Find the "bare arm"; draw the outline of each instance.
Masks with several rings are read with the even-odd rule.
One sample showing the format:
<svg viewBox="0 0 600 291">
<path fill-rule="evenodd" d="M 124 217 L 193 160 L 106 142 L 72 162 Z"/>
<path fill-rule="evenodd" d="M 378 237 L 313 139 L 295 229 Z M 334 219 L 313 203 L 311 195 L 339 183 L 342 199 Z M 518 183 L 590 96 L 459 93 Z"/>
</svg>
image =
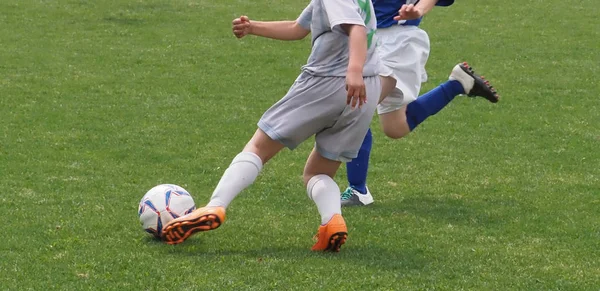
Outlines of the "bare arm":
<svg viewBox="0 0 600 291">
<path fill-rule="evenodd" d="M 431 11 L 435 6 L 438 0 L 421 0 L 416 6 L 416 8 L 422 11 L 422 15 L 424 15 Z"/>
<path fill-rule="evenodd" d="M 242 16 L 233 20 L 233 32 L 239 39 L 249 34 L 280 40 L 298 40 L 302 39 L 308 35 L 311 31 L 304 28 L 296 21 L 250 21 L 247 16 Z"/>
<path fill-rule="evenodd" d="M 295 21 L 271 21 L 267 22 L 259 21 L 252 21 L 250 24 L 250 34 L 280 40 L 299 40 L 305 38 L 310 32 L 310 30 L 306 30 Z"/>
<path fill-rule="evenodd" d="M 366 102 L 366 90 L 363 77 L 363 70 L 367 56 L 367 35 L 366 28 L 361 25 L 354 25 L 344 24 L 342 27 L 349 37 L 348 43 L 349 47 L 349 60 L 346 81 L 346 85 L 348 93 L 347 98 L 347 103 L 354 107 L 358 105 L 359 107 Z"/>
<path fill-rule="evenodd" d="M 348 35 L 349 39 L 349 58 L 348 71 L 357 71 L 362 73 L 364 65 L 366 60 L 367 50 L 367 35 L 365 27 L 361 25 L 343 25 L 342 27 Z"/>
<path fill-rule="evenodd" d="M 408 4 L 404 4 L 399 11 L 399 15 L 393 18 L 397 21 L 417 19 L 422 17 L 433 9 L 438 1 L 439 0 L 420 0 L 416 5 L 412 3 L 417 1 L 407 1 Z"/>
</svg>

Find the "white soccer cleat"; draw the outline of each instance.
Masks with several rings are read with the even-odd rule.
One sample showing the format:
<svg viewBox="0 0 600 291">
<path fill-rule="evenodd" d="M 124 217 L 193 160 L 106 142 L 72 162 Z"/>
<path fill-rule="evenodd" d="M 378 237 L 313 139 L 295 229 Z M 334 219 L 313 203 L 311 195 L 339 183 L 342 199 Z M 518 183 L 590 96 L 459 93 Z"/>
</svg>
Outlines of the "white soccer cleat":
<svg viewBox="0 0 600 291">
<path fill-rule="evenodd" d="M 341 206 L 365 206 L 373 203 L 374 200 L 368 188 L 366 188 L 367 192 L 365 195 L 356 190 L 349 186 L 341 195 Z"/>
<path fill-rule="evenodd" d="M 477 74 L 474 71 L 466 62 L 464 62 L 455 66 L 452 71 L 449 77 L 449 80 L 455 80 L 460 82 L 464 89 L 465 94 L 471 97 L 482 97 L 493 103 L 498 102 L 500 97 L 496 91 L 484 77 Z"/>
</svg>

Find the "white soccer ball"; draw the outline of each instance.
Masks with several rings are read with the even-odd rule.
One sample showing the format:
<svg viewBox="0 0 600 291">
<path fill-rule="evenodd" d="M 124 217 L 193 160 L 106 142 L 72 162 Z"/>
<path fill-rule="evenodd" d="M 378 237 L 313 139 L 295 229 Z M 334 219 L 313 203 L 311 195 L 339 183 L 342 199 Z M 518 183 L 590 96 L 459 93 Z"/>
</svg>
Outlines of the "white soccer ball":
<svg viewBox="0 0 600 291">
<path fill-rule="evenodd" d="M 161 237 L 163 226 L 172 220 L 179 217 L 192 212 L 196 208 L 192 197 L 185 189 L 179 186 L 171 184 L 161 184 L 150 189 L 142 198 L 139 204 L 138 215 L 143 228 L 147 232 L 157 238 Z"/>
</svg>

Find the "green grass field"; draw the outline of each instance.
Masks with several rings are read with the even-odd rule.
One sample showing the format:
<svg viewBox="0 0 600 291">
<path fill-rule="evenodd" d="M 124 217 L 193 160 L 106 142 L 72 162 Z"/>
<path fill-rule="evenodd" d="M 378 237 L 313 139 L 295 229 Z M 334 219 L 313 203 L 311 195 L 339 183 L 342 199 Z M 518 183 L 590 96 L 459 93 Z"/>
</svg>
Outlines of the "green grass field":
<svg viewBox="0 0 600 291">
<path fill-rule="evenodd" d="M 596 0 L 566 1 L 462 0 L 450 8 L 436 8 L 422 24 L 431 36 L 432 53 L 427 67 L 430 79 L 423 92 L 445 80 L 453 65 L 465 59 L 492 81 L 504 98 L 496 105 L 481 99 L 459 98 L 403 140 L 394 141 L 384 137 L 375 118 L 373 124 L 375 142 L 369 184 L 377 202 L 372 207 L 344 209 L 350 237 L 339 254 L 310 253 L 319 218 L 315 205 L 307 198 L 300 178 L 312 141 L 293 151 L 286 150 L 266 166 L 256 183 L 230 205 L 227 222 L 216 231 L 197 235 L 182 245 L 170 246 L 152 240 L 140 229 L 136 208 L 143 193 L 158 183 L 176 183 L 190 191 L 199 205 L 206 203 L 222 172 L 250 137 L 261 114 L 287 91 L 308 56 L 311 41 L 280 42 L 252 37 L 239 41 L 230 32 L 231 19 L 242 14 L 261 20 L 294 19 L 308 1 L 61 0 L 50 1 L 0 0 L 0 211 L 4 218 L 0 248 L 0 289 L 5 290 L 567 290 L 596 290 L 600 289 L 600 88 L 598 81 L 600 60 L 600 7 Z M 345 169 L 335 179 L 345 188 Z"/>
</svg>

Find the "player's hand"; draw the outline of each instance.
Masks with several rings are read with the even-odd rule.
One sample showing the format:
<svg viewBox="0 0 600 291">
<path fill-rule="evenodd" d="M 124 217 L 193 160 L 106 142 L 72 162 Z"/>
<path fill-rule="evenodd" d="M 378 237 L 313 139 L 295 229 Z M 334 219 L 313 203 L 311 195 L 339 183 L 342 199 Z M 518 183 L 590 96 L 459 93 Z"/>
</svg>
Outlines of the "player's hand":
<svg viewBox="0 0 600 291">
<path fill-rule="evenodd" d="M 362 73 L 362 67 L 360 71 L 347 71 L 346 81 L 347 99 L 347 104 L 354 108 L 358 107 L 362 107 L 363 104 L 367 102 L 366 97 L 366 89 Z"/>
<path fill-rule="evenodd" d="M 241 16 L 241 17 L 234 19 L 232 23 L 232 30 L 234 35 L 238 38 L 242 38 L 247 35 L 250 34 L 251 27 L 251 23 L 248 17 L 246 16 Z"/>
<path fill-rule="evenodd" d="M 407 4 L 409 5 L 404 4 L 399 11 L 399 15 L 393 18 L 397 21 L 406 20 L 412 20 L 420 18 L 424 15 L 424 11 L 413 4 Z"/>
</svg>

